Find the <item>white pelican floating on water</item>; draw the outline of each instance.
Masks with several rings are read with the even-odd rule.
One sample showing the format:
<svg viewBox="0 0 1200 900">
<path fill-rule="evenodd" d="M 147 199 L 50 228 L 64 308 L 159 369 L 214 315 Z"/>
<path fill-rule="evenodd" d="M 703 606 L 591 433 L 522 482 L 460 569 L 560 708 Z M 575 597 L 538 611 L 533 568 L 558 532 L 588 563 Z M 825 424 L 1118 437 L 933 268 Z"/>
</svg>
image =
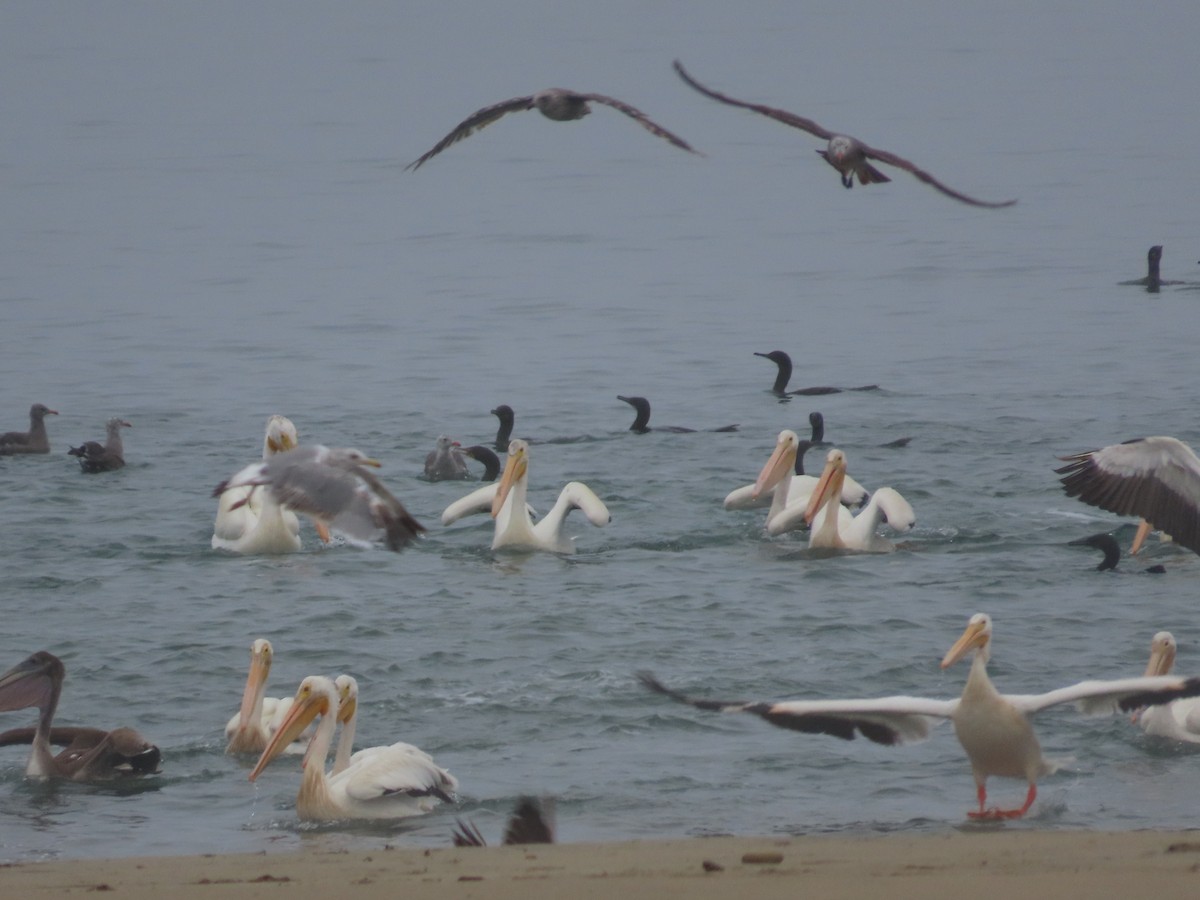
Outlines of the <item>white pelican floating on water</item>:
<svg viewBox="0 0 1200 900">
<path fill-rule="evenodd" d="M 927 739 L 936 720 L 950 719 L 971 764 L 977 788 L 978 809 L 967 814 L 972 818 L 1015 818 L 1024 815 L 1036 799 L 1036 778 L 1055 769 L 1044 757 L 1028 719 L 1036 712 L 1065 703 L 1075 703 L 1086 715 L 1129 711 L 1200 695 L 1200 679 L 1164 676 L 1083 682 L 1040 695 L 1002 695 L 996 689 L 986 673 L 993 622 L 983 613 L 973 616 L 963 634 L 940 662 L 945 669 L 974 649 L 975 655 L 962 696 L 951 701 L 900 696 L 871 699 L 765 702 L 725 702 L 693 698 L 667 688 L 652 675 L 644 672 L 637 676 L 647 688 L 703 710 L 754 713 L 777 726 L 808 733 L 827 734 L 850 740 L 858 733 L 878 744 L 895 745 Z M 1028 784 L 1026 800 L 1019 809 L 987 808 L 986 781 L 989 776 L 1024 778 Z"/>
<path fill-rule="evenodd" d="M 301 683 L 288 716 L 264 751 L 249 778 L 253 782 L 268 764 L 318 716 L 321 716 L 305 757 L 301 784 L 296 803 L 297 814 L 302 821 L 322 821 L 345 819 L 391 819 L 424 814 L 432 810 L 438 801 L 455 802 L 452 794 L 458 787 L 457 779 L 434 763 L 428 755 L 406 744 L 370 748 L 353 755 L 345 769 L 335 774 L 325 775 L 325 762 L 334 737 L 341 705 L 339 690 L 332 680 L 323 676 L 309 676 Z"/>
<path fill-rule="evenodd" d="M 488 511 L 495 520 L 495 531 L 492 545 L 493 550 L 502 548 L 551 551 L 565 554 L 574 553 L 574 541 L 564 533 L 565 521 L 570 511 L 578 507 L 597 528 L 608 524 L 611 518 L 606 506 L 586 484 L 573 481 L 564 486 L 553 508 L 535 525 L 532 519 L 526 502 L 529 447 L 525 440 L 515 439 L 510 442 L 504 471 L 499 483 L 480 488 L 448 506 L 442 515 L 442 525 L 448 525 L 469 514 Z"/>
<path fill-rule="evenodd" d="M 754 483 L 731 491 L 724 500 L 725 510 L 734 510 L 770 507 L 767 518 L 768 523 L 787 506 L 798 505 L 803 508 L 817 484 L 818 478 L 803 473 L 803 456 L 813 445 L 813 441 L 800 439 L 794 431 L 786 429 L 779 433 L 775 449 Z M 848 476 L 843 481 L 841 503 L 857 507 L 867 500 L 868 492 L 856 481 Z"/>
<path fill-rule="evenodd" d="M 301 548 L 300 523 L 295 513 L 280 506 L 270 491 L 257 490 L 252 486 L 242 486 L 225 491 L 218 499 L 218 508 L 211 543 L 213 549 L 221 549 L 244 554 L 276 554 L 294 552 Z M 262 457 L 265 462 L 278 453 L 293 449 L 299 445 L 297 431 L 291 420 L 281 415 L 271 415 L 266 424 Z"/>
<path fill-rule="evenodd" d="M 227 740 L 226 754 L 261 753 L 284 719 L 294 699 L 290 697 L 280 698 L 266 697 L 265 692 L 273 657 L 273 647 L 268 640 L 260 638 L 254 641 L 251 648 L 251 663 L 239 710 L 224 727 Z M 293 753 L 303 752 L 309 735 L 304 734 L 283 751 Z"/>
<path fill-rule="evenodd" d="M 1171 536 L 1175 542 L 1200 554 L 1200 459 L 1188 445 L 1172 437 L 1156 436 L 1132 440 L 1100 449 L 1062 457 L 1069 464 L 1056 470 L 1068 496 L 1076 496 L 1085 503 L 1122 515 L 1136 515 Z M 1141 528 L 1130 553 L 1136 553 L 1148 528 Z"/>
<path fill-rule="evenodd" d="M 1189 698 L 1150 707 L 1137 714 L 1136 719 L 1147 734 L 1193 743 L 1200 743 L 1200 698 Z M 1171 674 L 1177 651 L 1176 641 L 1170 632 L 1162 631 L 1154 635 L 1151 645 L 1151 652 L 1145 676 L 1162 676 Z"/>
<path fill-rule="evenodd" d="M 883 522 L 896 532 L 909 531 L 915 525 L 915 515 L 910 504 L 894 489 L 886 486 L 875 490 L 866 506 L 853 516 L 838 502 L 843 492 L 843 483 L 846 477 L 846 462 L 844 453 L 836 448 L 828 452 L 825 468 L 805 507 L 791 505 L 768 521 L 768 531 L 773 535 L 797 528 L 801 519 L 810 526 L 809 548 L 843 549 L 870 552 L 890 552 L 896 548 L 892 542 L 876 534 L 876 530 Z"/>
</svg>

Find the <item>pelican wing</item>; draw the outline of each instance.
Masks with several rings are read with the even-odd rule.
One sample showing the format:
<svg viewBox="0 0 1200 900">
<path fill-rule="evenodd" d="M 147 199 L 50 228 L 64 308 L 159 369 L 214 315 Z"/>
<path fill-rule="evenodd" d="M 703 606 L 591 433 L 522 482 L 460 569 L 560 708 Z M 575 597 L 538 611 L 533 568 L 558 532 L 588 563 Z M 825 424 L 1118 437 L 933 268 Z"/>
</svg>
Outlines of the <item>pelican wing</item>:
<svg viewBox="0 0 1200 900">
<path fill-rule="evenodd" d="M 457 780 L 448 772 L 436 765 L 427 754 L 410 745 L 402 743 L 385 747 L 373 748 L 374 751 L 352 759 L 350 766 L 334 779 L 343 783 L 347 797 L 360 801 L 368 801 L 399 794 L 415 797 L 433 796 L 446 802 L 455 802 L 451 793 L 458 788 Z"/>
<path fill-rule="evenodd" d="M 509 112 L 527 110 L 534 108 L 534 96 L 528 95 L 511 99 L 479 109 L 462 121 L 432 148 L 405 168 L 414 171 L 431 158 L 444 150 L 496 121 Z"/>
<path fill-rule="evenodd" d="M 997 202 L 985 201 L 966 195 L 947 186 L 928 172 L 906 159 L 889 152 L 862 144 L 864 154 L 870 158 L 906 170 L 920 180 L 946 195 L 970 205 L 989 208 L 1000 208 L 1013 205 L 1018 201 L 1014 200 Z"/>
<path fill-rule="evenodd" d="M 1200 460 L 1188 445 L 1172 437 L 1157 436 L 1133 440 L 1096 450 L 1063 457 L 1068 464 L 1056 470 L 1068 496 L 1075 496 L 1086 503 L 1118 514 L 1139 516 L 1170 535 L 1179 544 L 1200 554 Z"/>
<path fill-rule="evenodd" d="M 1164 704 L 1183 698 L 1200 696 L 1200 677 L 1146 676 L 1114 680 L 1091 680 L 1037 695 L 1004 695 L 1022 713 L 1030 714 L 1055 705 L 1074 703 L 1081 712 L 1092 716 L 1133 711 L 1144 707 Z"/>
<path fill-rule="evenodd" d="M 576 481 L 566 484 L 561 493 L 569 502 L 569 508 L 579 508 L 594 526 L 601 527 L 607 525 L 611 520 L 611 516 L 605 504 L 587 485 Z"/>
<path fill-rule="evenodd" d="M 699 155 L 697 151 L 681 138 L 659 125 L 635 107 L 614 98 L 599 94 L 588 93 L 582 95 L 586 100 L 604 104 L 621 112 L 633 119 L 650 132 L 655 135 L 666 140 L 675 146 L 692 153 Z"/>
<path fill-rule="evenodd" d="M 443 511 L 441 519 L 443 525 L 448 525 L 468 515 L 485 512 L 490 513 L 493 502 L 500 485 L 496 483 L 490 483 L 472 492 L 452 503 Z"/>
<path fill-rule="evenodd" d="M 960 700 L 939 700 L 902 696 L 866 699 L 770 702 L 716 701 L 691 697 L 668 688 L 649 673 L 643 672 L 637 676 L 645 687 L 683 703 L 705 710 L 725 712 L 748 712 L 758 715 L 776 726 L 807 733 L 826 734 L 849 740 L 859 734 L 876 743 L 894 745 L 922 741 L 929 737 L 932 726 L 939 720 L 952 718 Z"/>
</svg>

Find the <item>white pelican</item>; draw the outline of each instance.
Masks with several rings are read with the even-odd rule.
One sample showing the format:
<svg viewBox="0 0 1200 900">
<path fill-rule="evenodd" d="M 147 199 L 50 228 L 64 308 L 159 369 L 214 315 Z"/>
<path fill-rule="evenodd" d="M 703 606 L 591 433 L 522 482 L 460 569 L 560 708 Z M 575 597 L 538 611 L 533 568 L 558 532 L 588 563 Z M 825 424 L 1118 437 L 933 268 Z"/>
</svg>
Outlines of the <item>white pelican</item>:
<svg viewBox="0 0 1200 900">
<path fill-rule="evenodd" d="M 245 554 L 272 554 L 294 552 L 301 549 L 300 524 L 295 513 L 280 506 L 269 491 L 256 490 L 252 485 L 226 490 L 220 495 L 211 543 L 213 549 L 222 549 Z M 267 421 L 264 438 L 262 460 L 268 461 L 276 454 L 298 447 L 298 437 L 294 422 L 281 415 L 272 415 Z"/>
<path fill-rule="evenodd" d="M 108 419 L 106 426 L 106 441 L 103 445 L 95 441 L 86 441 L 78 447 L 70 447 L 67 454 L 77 457 L 83 473 L 93 474 L 116 470 L 125 466 L 121 428 L 132 427 L 131 423 L 118 417 Z"/>
<path fill-rule="evenodd" d="M 431 149 L 405 168 L 414 171 L 431 158 L 450 146 L 492 123 L 508 113 L 536 109 L 552 121 L 568 121 L 581 119 L 590 113 L 590 102 L 601 103 L 624 113 L 653 134 L 688 152 L 697 153 L 690 145 L 652 120 L 639 110 L 619 100 L 600 94 L 584 93 L 558 88 L 549 88 L 530 95 L 510 99 L 478 110 L 460 123 Z"/>
<path fill-rule="evenodd" d="M 485 486 L 448 506 L 442 515 L 442 525 L 448 525 L 468 514 L 489 510 L 495 521 L 495 528 L 492 549 L 508 548 L 513 549 L 542 550 L 565 554 L 574 553 L 573 539 L 564 534 L 563 529 L 568 513 L 575 508 L 582 510 L 591 523 L 599 528 L 609 523 L 611 517 L 605 505 L 590 488 L 580 482 L 570 482 L 564 486 L 553 508 L 535 525 L 532 520 L 526 501 L 529 451 L 527 441 L 513 438 L 510 442 L 504 471 L 499 483 Z"/>
<path fill-rule="evenodd" d="M 1135 515 L 1170 535 L 1177 543 L 1200 554 L 1200 459 L 1188 445 L 1173 437 L 1155 436 L 1132 440 L 1095 450 L 1062 457 L 1068 464 L 1056 470 L 1068 496 L 1076 496 L 1085 503 L 1122 515 Z M 1130 553 L 1137 553 L 1148 527 L 1142 527 Z"/>
<path fill-rule="evenodd" d="M 870 164 L 869 160 L 873 159 L 908 171 L 920 180 L 946 195 L 961 202 L 978 207 L 996 208 L 1012 206 L 1017 200 L 997 202 L 979 200 L 952 189 L 910 161 L 887 151 L 872 147 L 854 137 L 829 131 L 810 119 L 779 109 L 738 100 L 708 89 L 694 80 L 676 59 L 673 67 L 686 83 L 702 94 L 724 103 L 748 109 L 809 133 L 828 142 L 826 149 L 816 151 L 839 172 L 844 187 L 851 188 L 856 174 L 861 185 L 890 182 L 890 178 Z"/>
<path fill-rule="evenodd" d="M 452 793 L 459 786 L 456 778 L 432 762 L 427 754 L 410 752 L 411 745 L 371 748 L 352 757 L 347 768 L 336 774 L 325 775 L 325 763 L 337 725 L 340 703 L 338 687 L 325 676 L 309 676 L 301 682 L 289 714 L 264 751 L 248 778 L 253 782 L 268 764 L 319 715 L 320 719 L 305 756 L 301 785 L 297 796 L 296 809 L 300 820 L 321 821 L 340 819 L 391 819 L 423 814 L 433 809 L 437 801 L 454 802 Z"/>
<path fill-rule="evenodd" d="M 749 509 L 769 506 L 768 523 L 786 507 L 796 505 L 804 507 L 819 479 L 803 473 L 803 458 L 814 442 L 800 439 L 794 431 L 786 429 L 779 433 L 775 449 L 754 483 L 732 490 L 724 499 L 724 509 L 729 510 Z M 860 506 L 869 497 L 866 489 L 851 477 L 846 476 L 843 482 L 841 502 L 851 506 Z"/>
<path fill-rule="evenodd" d="M 229 490 L 245 486 L 265 488 L 280 506 L 311 516 L 326 527 L 341 532 L 353 541 L 366 542 L 382 535 L 388 548 L 397 552 L 425 529 L 365 466 L 378 467 L 382 464 L 354 449 L 311 445 L 282 452 L 261 463 L 252 464 L 218 485 L 213 494 L 219 496 Z"/>
<path fill-rule="evenodd" d="M 875 490 L 866 506 L 853 516 L 837 502 L 842 494 L 846 470 L 845 454 L 835 448 L 828 452 L 825 468 L 805 507 L 790 506 L 767 523 L 770 534 L 778 534 L 796 527 L 797 520 L 802 519 L 810 526 L 809 548 L 845 549 L 869 552 L 890 552 L 896 548 L 892 542 L 876 534 L 879 525 L 886 522 L 896 532 L 909 531 L 915 525 L 915 515 L 909 503 L 894 489 L 885 487 Z"/>
<path fill-rule="evenodd" d="M 1184 742 L 1200 743 L 1200 698 L 1189 698 L 1149 707 L 1136 714 L 1135 718 L 1146 733 Z M 1160 631 L 1152 638 L 1150 658 L 1145 672 L 1145 676 L 1165 676 L 1171 673 L 1176 655 L 1177 646 L 1173 635 L 1166 631 Z"/>
<path fill-rule="evenodd" d="M 36 727 L 13 729 L 0 734 L 0 745 L 27 744 L 32 748 L 25 775 L 36 778 L 61 778 L 76 781 L 91 781 L 158 773 L 161 759 L 159 748 L 148 741 L 134 729 L 123 727 L 109 731 L 85 727 L 53 727 L 53 721 L 65 676 L 65 668 L 60 659 L 47 651 L 38 651 L 0 677 L 0 712 L 37 706 L 40 714 Z M 66 746 L 58 755 L 51 754 L 51 745 Z"/>
<path fill-rule="evenodd" d="M 42 454 L 49 453 L 50 447 L 44 419 L 46 415 L 59 415 L 57 411 L 51 409 L 40 403 L 34 403 L 30 409 L 30 430 L 26 432 L 11 431 L 0 434 L 0 456 L 23 454 Z"/>
<path fill-rule="evenodd" d="M 348 674 L 341 674 L 333 681 L 338 691 L 339 702 L 337 720 L 342 727 L 335 750 L 334 763 L 329 775 L 336 775 L 354 765 L 359 765 L 365 760 L 377 754 L 384 753 L 395 759 L 400 759 L 406 754 L 412 756 L 415 764 L 436 767 L 431 756 L 414 745 L 403 742 L 352 750 L 356 731 L 359 688 L 356 679 Z"/>
<path fill-rule="evenodd" d="M 273 647 L 268 640 L 260 638 L 254 641 L 251 648 L 251 663 L 239 711 L 226 723 L 225 732 L 228 741 L 226 754 L 251 753 L 260 754 L 285 717 L 293 701 L 291 697 L 279 698 L 265 697 L 266 685 L 273 659 Z M 284 750 L 289 753 L 303 752 L 308 735 L 302 735 Z"/>
<path fill-rule="evenodd" d="M 1044 759 L 1028 718 L 1045 708 L 1072 702 L 1084 713 L 1095 715 L 1126 711 L 1200 695 L 1200 678 L 1147 677 L 1102 681 L 1087 681 L 1039 695 L 1000 695 L 986 673 L 993 624 L 989 615 L 974 614 L 962 636 L 947 652 L 940 665 L 945 669 L 974 649 L 975 656 L 961 697 L 945 700 L 901 696 L 867 699 L 766 702 L 727 702 L 692 698 L 666 687 L 648 672 L 637 675 L 646 688 L 707 711 L 752 712 L 777 726 L 808 733 L 827 734 L 850 740 L 858 733 L 876 743 L 894 745 L 925 740 L 936 720 L 951 719 L 957 736 L 970 761 L 977 788 L 978 809 L 968 812 L 970 818 L 1015 818 L 1024 815 L 1036 800 L 1036 779 L 1053 771 L 1053 765 Z M 1025 779 L 1029 786 L 1025 802 L 1019 809 L 987 808 L 986 779 L 992 775 Z"/>
</svg>

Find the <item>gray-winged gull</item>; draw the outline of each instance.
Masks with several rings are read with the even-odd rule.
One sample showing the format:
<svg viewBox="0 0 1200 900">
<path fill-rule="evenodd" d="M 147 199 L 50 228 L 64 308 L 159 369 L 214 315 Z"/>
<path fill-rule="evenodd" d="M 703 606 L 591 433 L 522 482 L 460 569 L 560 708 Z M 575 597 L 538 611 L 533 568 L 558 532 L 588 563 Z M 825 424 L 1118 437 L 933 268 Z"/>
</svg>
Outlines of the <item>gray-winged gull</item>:
<svg viewBox="0 0 1200 900">
<path fill-rule="evenodd" d="M 1016 200 L 997 202 L 979 200 L 952 189 L 910 161 L 889 152 L 872 147 L 853 137 L 829 131 L 812 120 L 783 110 L 738 100 L 708 89 L 694 80 L 677 59 L 673 66 L 684 82 L 699 92 L 717 101 L 751 110 L 807 132 L 828 141 L 827 149 L 816 151 L 840 173 L 843 187 L 852 188 L 854 175 L 858 177 L 860 184 L 885 183 L 892 180 L 867 162 L 872 159 L 904 169 L 944 194 L 969 205 L 991 208 L 1007 207 L 1015 204 Z"/>
<path fill-rule="evenodd" d="M 120 428 L 131 427 L 131 423 L 118 417 L 108 419 L 106 426 L 106 441 L 103 445 L 94 441 L 88 441 L 78 447 L 71 447 L 67 454 L 78 457 L 82 472 L 91 474 L 115 470 L 125 466 Z"/>
<path fill-rule="evenodd" d="M 582 93 L 560 88 L 551 88 L 529 95 L 510 99 L 478 110 L 460 123 L 430 150 L 405 168 L 413 171 L 442 151 L 511 112 L 536 109 L 549 119 L 556 121 L 579 120 L 590 113 L 589 102 L 601 103 L 617 110 L 633 119 L 653 134 L 688 152 L 697 153 L 688 143 L 656 123 L 635 107 L 608 96 L 591 93 Z"/>
<path fill-rule="evenodd" d="M 50 409 L 41 403 L 34 403 L 30 409 L 30 430 L 26 432 L 13 431 L 0 434 L 0 455 L 14 455 L 19 454 L 48 453 L 50 449 L 44 419 L 45 415 L 58 415 L 58 411 Z"/>
<path fill-rule="evenodd" d="M 424 466 L 424 474 L 430 481 L 451 480 L 463 480 L 471 477 L 465 462 L 464 456 L 459 443 L 444 435 L 439 435 L 436 444 L 436 449 L 427 454 Z"/>
<path fill-rule="evenodd" d="M 398 551 L 425 529 L 365 466 L 379 467 L 380 463 L 355 449 L 311 445 L 276 454 L 269 460 L 250 465 L 216 487 L 214 497 L 232 488 L 252 486 L 267 489 L 280 505 L 306 515 L 353 540 L 372 541 L 381 533 L 388 549 Z"/>
</svg>

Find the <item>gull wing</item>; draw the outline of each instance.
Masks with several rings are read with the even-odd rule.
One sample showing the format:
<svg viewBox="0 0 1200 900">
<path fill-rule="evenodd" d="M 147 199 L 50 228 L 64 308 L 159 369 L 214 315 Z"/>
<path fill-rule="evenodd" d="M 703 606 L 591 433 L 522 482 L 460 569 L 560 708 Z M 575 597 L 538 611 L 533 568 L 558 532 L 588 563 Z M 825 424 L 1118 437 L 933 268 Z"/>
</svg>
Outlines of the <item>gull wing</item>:
<svg viewBox="0 0 1200 900">
<path fill-rule="evenodd" d="M 817 137 L 827 140 L 835 135 L 814 121 L 780 109 L 738 100 L 709 89 L 693 79 L 677 59 L 673 64 L 678 75 L 690 86 L 699 92 L 717 101 L 751 110 L 812 134 Z"/>
<path fill-rule="evenodd" d="M 666 140 L 675 146 L 692 153 L 702 155 L 681 138 L 655 122 L 635 107 L 614 98 L 599 94 L 588 93 L 579 95 L 585 99 L 606 105 L 619 111 L 630 117 L 651 133 Z"/>
<path fill-rule="evenodd" d="M 489 125 L 510 112 L 528 110 L 534 108 L 534 95 L 528 95 L 511 99 L 479 109 L 461 122 L 432 148 L 405 168 L 414 171 L 431 158 L 447 148 Z"/>
<path fill-rule="evenodd" d="M 998 202 L 985 201 L 966 195 L 947 186 L 928 172 L 906 159 L 890 152 L 868 146 L 860 141 L 864 154 L 869 158 L 906 170 L 920 180 L 946 195 L 970 205 L 988 208 L 1001 208 L 1013 205 L 1018 201 L 1014 200 Z"/>
</svg>

